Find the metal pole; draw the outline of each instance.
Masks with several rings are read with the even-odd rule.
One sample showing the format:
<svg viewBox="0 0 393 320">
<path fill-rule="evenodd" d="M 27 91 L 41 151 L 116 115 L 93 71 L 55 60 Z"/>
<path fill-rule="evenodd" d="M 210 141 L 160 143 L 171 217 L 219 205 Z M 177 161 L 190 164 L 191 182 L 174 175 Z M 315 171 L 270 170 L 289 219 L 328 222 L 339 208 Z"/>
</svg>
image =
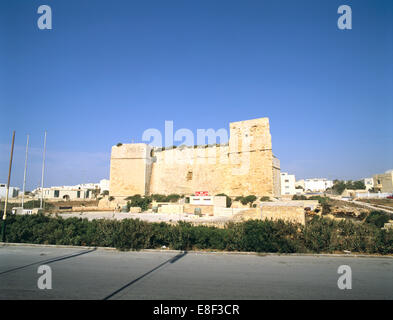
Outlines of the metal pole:
<svg viewBox="0 0 393 320">
<path fill-rule="evenodd" d="M 15 135 L 15 131 L 13 131 L 12 141 L 11 150 L 10 160 L 9 167 L 8 179 L 6 192 L 6 196 L 4 209 L 3 218 L 2 237 L 2 241 L 5 242 L 6 223 L 7 207 L 9 191 L 10 182 L 12 163 L 13 158 L 13 154 Z"/>
<path fill-rule="evenodd" d="M 40 205 L 40 209 L 42 209 L 43 201 L 43 192 L 44 176 L 45 160 L 46 142 L 46 132 L 45 130 L 44 138 L 44 142 L 43 159 L 42 171 L 41 184 L 41 192 Z"/>
<path fill-rule="evenodd" d="M 24 198 L 25 192 L 26 176 L 27 168 L 28 152 L 29 136 L 28 134 L 27 136 L 26 153 L 25 157 L 25 161 L 24 176 L 23 186 L 22 201 L 22 211 L 24 207 Z"/>
</svg>

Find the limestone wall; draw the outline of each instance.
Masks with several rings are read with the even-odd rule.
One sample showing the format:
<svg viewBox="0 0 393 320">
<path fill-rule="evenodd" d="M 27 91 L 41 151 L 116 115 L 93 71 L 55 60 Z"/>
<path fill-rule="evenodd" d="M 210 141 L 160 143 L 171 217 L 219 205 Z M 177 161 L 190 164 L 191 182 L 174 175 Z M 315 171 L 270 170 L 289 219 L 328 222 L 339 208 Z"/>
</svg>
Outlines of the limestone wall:
<svg viewBox="0 0 393 320">
<path fill-rule="evenodd" d="M 201 214 L 206 215 L 214 215 L 214 206 L 212 206 L 208 205 L 208 206 L 185 204 L 184 207 L 184 211 L 185 213 L 194 214 L 195 212 L 195 208 L 199 208 L 201 210 Z"/>
<path fill-rule="evenodd" d="M 158 213 L 176 214 L 182 214 L 183 212 L 183 205 L 177 204 L 166 204 L 168 205 L 163 205 L 158 207 Z"/>
<path fill-rule="evenodd" d="M 139 194 L 144 195 L 147 193 L 149 184 L 151 167 L 151 159 L 150 154 L 152 147 L 142 143 L 136 144 L 124 144 L 120 146 L 113 146 L 111 154 L 110 177 L 110 195 L 116 197 L 121 197 Z"/>
<path fill-rule="evenodd" d="M 268 117 L 250 120 L 230 123 L 230 137 L 228 145 L 221 145 L 178 148 L 160 151 L 156 149 L 152 151 L 152 147 L 145 144 L 130 144 L 112 147 L 110 180 L 110 195 L 117 197 L 138 194 L 192 194 L 196 191 L 208 191 L 210 195 L 224 193 L 232 197 L 252 195 L 261 196 L 277 196 L 277 190 L 280 190 L 279 181 L 279 160 L 273 157 Z"/>
<path fill-rule="evenodd" d="M 276 220 L 282 220 L 295 223 L 299 223 L 305 225 L 305 212 L 303 207 L 299 206 L 264 206 L 260 208 L 261 212 L 261 219 L 263 220 L 267 219 Z"/>
<path fill-rule="evenodd" d="M 224 145 L 204 147 L 186 147 L 154 152 L 156 160 L 153 165 L 150 187 L 150 193 L 165 193 L 192 194 L 196 191 L 208 191 L 210 195 L 225 193 L 230 196 L 244 196 L 252 194 L 259 196 L 275 196 L 280 187 L 273 185 L 279 183 L 279 179 L 274 180 L 274 170 L 279 171 L 279 161 L 273 159 L 269 123 L 267 118 L 230 123 L 230 136 L 229 145 Z M 276 165 L 273 167 L 273 160 Z"/>
</svg>

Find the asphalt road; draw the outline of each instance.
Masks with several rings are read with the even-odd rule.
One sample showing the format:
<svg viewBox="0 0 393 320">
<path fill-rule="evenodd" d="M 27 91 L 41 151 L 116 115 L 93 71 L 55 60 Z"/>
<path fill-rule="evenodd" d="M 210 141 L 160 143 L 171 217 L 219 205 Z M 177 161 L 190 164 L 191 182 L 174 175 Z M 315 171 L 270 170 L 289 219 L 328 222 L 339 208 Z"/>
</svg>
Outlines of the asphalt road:
<svg viewBox="0 0 393 320">
<path fill-rule="evenodd" d="M 210 253 L 148 252 L 123 252 L 95 249 L 16 246 L 0 246 L 0 299 L 193 299 L 362 299 L 393 299 L 393 258 L 363 257 L 250 255 Z M 349 265 L 352 270 L 352 290 L 340 290 L 337 285 L 337 281 L 340 276 L 337 272 L 339 265 Z M 39 265 L 49 265 L 52 272 L 52 289 L 39 289 L 37 283 L 42 274 L 37 273 Z"/>
</svg>

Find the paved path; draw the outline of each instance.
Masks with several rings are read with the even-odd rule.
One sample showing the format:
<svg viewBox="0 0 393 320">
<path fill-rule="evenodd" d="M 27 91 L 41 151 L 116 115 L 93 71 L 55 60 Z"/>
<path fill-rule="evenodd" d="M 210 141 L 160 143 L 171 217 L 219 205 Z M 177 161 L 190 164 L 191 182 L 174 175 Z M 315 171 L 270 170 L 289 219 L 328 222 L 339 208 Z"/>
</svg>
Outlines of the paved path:
<svg viewBox="0 0 393 320">
<path fill-rule="evenodd" d="M 355 204 L 361 207 L 366 207 L 366 208 L 378 211 L 383 211 L 387 213 L 393 214 L 393 208 L 391 208 L 384 206 L 382 207 L 373 205 L 369 203 L 364 202 L 355 200 L 342 199 L 340 196 L 335 196 L 329 195 L 327 196 L 334 200 L 344 201 L 346 202 Z"/>
<path fill-rule="evenodd" d="M 383 211 L 387 213 L 393 214 L 393 208 L 378 205 L 378 206 L 368 203 L 360 201 L 352 200 L 351 202 L 364 207 L 367 207 L 374 210 L 379 211 Z"/>
<path fill-rule="evenodd" d="M 119 252 L 113 250 L 17 246 L 0 246 L 0 299 L 192 299 L 393 299 L 393 258 L 360 257 L 247 255 L 233 254 L 158 252 Z M 39 265 L 49 265 L 52 270 L 52 290 L 41 290 L 37 288 L 37 281 L 40 276 L 37 272 Z M 339 290 L 337 284 L 339 276 L 337 270 L 340 265 L 349 265 L 352 270 L 352 290 Z"/>
</svg>

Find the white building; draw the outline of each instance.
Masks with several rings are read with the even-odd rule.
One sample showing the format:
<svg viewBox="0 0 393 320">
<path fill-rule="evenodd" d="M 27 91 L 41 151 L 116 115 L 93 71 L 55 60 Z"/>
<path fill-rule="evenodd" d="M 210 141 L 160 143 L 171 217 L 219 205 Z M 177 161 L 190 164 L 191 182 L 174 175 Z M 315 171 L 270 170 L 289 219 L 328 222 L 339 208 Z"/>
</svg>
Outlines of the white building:
<svg viewBox="0 0 393 320">
<path fill-rule="evenodd" d="M 43 188 L 43 198 L 46 199 L 72 200 L 85 199 L 93 199 L 95 198 L 94 194 L 93 189 L 85 189 L 66 186 L 58 187 Z M 41 197 L 41 187 L 33 191 L 39 197 Z"/>
<path fill-rule="evenodd" d="M 189 203 L 192 205 L 200 205 L 202 206 L 207 205 L 221 207 L 226 207 L 226 197 L 224 196 L 190 196 L 189 199 Z"/>
<path fill-rule="evenodd" d="M 301 186 L 303 187 L 305 192 L 322 192 L 329 188 L 333 187 L 333 182 L 332 180 L 328 180 L 324 178 L 311 178 L 313 179 L 298 180 L 300 181 L 296 182 L 296 186 Z"/>
<path fill-rule="evenodd" d="M 296 194 L 295 183 L 295 175 L 289 175 L 288 173 L 282 172 L 281 173 L 281 195 L 292 195 Z"/>
<path fill-rule="evenodd" d="M 105 191 L 109 191 L 109 187 L 110 181 L 109 179 L 101 179 L 99 183 L 99 187 L 101 191 L 101 193 Z"/>
<path fill-rule="evenodd" d="M 370 178 L 366 178 L 364 179 L 364 183 L 366 187 L 366 190 L 369 190 L 373 188 L 374 186 L 374 181 L 372 177 Z"/>
<path fill-rule="evenodd" d="M 8 197 L 10 198 L 14 198 L 18 197 L 20 190 L 19 188 L 15 187 L 11 187 L 9 188 Z M 7 190 L 7 184 L 0 184 L 0 199 L 4 199 L 6 198 Z"/>
<path fill-rule="evenodd" d="M 98 193 L 99 190 L 101 194 L 104 190 L 109 190 L 109 179 L 103 179 L 98 183 L 88 183 L 80 184 L 72 186 L 56 186 L 45 188 L 43 188 L 43 198 L 48 199 L 57 199 L 61 200 L 66 199 L 66 200 L 85 199 L 94 199 Z M 41 188 L 38 188 L 32 191 L 36 196 L 41 197 Z"/>
</svg>

